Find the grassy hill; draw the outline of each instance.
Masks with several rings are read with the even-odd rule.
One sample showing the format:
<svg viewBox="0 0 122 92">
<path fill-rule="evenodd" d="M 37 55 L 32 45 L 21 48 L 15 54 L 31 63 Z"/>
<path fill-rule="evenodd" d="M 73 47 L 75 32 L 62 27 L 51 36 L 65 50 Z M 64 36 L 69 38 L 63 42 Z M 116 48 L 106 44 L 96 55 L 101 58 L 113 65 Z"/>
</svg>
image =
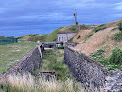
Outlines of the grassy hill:
<svg viewBox="0 0 122 92">
<path fill-rule="evenodd" d="M 100 62 L 106 66 L 110 68 L 114 68 L 119 67 L 117 68 L 122 68 L 122 32 L 120 32 L 118 28 L 118 24 L 122 22 L 122 20 L 120 20 L 113 22 L 99 25 L 98 24 L 95 28 L 87 30 L 82 30 L 77 33 L 72 39 L 73 43 L 74 42 L 80 43 L 75 47 L 77 49 L 75 50 L 81 51 L 81 52 L 86 54 L 87 55 L 91 56 L 96 60 Z M 120 62 L 118 65 L 117 62 Z"/>
<path fill-rule="evenodd" d="M 56 41 L 57 39 L 57 33 L 63 33 L 74 32 L 78 32 L 79 30 L 79 26 L 81 30 L 82 29 L 85 29 L 83 30 L 88 29 L 93 29 L 93 26 L 91 25 L 87 26 L 89 25 L 69 25 L 71 26 L 61 27 L 57 29 L 51 33 L 50 34 L 40 35 L 34 34 L 36 35 L 28 35 L 19 37 L 18 36 L 19 40 L 32 41 Z"/>
<path fill-rule="evenodd" d="M 40 35 L 34 34 L 36 35 L 28 35 L 19 37 L 18 36 L 19 40 L 32 41 L 56 41 L 57 39 L 57 33 L 63 28 L 61 27 L 57 29 L 56 30 L 49 34 Z"/>
</svg>

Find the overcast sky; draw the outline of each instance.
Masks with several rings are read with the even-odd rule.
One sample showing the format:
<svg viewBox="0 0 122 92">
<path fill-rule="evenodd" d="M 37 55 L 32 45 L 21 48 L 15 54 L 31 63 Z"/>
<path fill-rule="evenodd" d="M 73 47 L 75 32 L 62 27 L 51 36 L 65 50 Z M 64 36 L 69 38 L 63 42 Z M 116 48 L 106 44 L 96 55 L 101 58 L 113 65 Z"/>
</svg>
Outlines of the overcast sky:
<svg viewBox="0 0 122 92">
<path fill-rule="evenodd" d="M 9 36 L 20 36 L 30 34 L 45 34 L 50 33 L 56 29 L 57 28 L 63 26 L 73 25 L 74 24 L 73 15 L 75 8 L 77 11 L 77 15 L 79 24 L 100 24 L 109 22 L 117 20 L 122 19 L 122 0 L 0 0 L 0 35 Z"/>
</svg>

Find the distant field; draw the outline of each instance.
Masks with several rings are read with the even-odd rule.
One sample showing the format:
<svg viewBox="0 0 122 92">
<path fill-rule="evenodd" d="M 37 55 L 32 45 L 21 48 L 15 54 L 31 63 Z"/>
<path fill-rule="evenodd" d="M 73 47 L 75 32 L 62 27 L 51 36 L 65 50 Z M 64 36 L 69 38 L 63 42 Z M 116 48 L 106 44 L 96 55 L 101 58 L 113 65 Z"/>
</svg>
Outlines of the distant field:
<svg viewBox="0 0 122 92">
<path fill-rule="evenodd" d="M 5 72 L 5 71 L 11 67 L 17 62 L 25 55 L 34 47 L 35 47 L 37 43 L 35 42 L 21 42 L 12 44 L 4 45 L 0 45 L 0 75 Z"/>
</svg>

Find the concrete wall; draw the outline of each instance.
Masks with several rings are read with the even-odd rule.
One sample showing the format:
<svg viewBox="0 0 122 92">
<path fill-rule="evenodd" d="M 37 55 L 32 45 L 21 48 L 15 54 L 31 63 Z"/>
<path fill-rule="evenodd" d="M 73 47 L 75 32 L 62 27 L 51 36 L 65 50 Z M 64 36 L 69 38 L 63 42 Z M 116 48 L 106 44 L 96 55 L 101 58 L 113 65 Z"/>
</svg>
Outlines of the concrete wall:
<svg viewBox="0 0 122 92">
<path fill-rule="evenodd" d="M 40 46 L 37 46 L 35 47 L 21 59 L 16 65 L 11 68 L 5 73 L 0 77 L 0 82 L 6 80 L 8 75 L 13 73 L 17 73 L 20 72 L 18 73 L 29 72 L 33 72 L 40 67 L 40 64 L 42 55 L 43 49 L 40 48 Z"/>
<path fill-rule="evenodd" d="M 69 67 L 71 72 L 72 72 L 76 79 L 78 81 L 82 84 L 82 88 L 83 87 L 85 92 L 122 92 L 122 71 L 121 69 L 119 70 L 108 71 L 103 65 L 94 60 L 87 56 L 82 53 L 75 51 L 73 48 L 66 46 L 64 50 L 64 59 L 67 64 Z"/>
<path fill-rule="evenodd" d="M 73 37 L 76 33 L 62 33 L 58 34 L 58 41 L 66 42 Z"/>
</svg>

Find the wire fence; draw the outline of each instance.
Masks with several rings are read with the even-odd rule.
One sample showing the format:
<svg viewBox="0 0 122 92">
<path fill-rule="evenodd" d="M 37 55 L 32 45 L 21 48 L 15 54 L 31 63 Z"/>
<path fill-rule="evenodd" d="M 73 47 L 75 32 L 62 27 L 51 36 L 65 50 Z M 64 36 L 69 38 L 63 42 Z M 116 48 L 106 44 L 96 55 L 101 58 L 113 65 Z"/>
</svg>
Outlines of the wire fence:
<svg viewBox="0 0 122 92">
<path fill-rule="evenodd" d="M 8 37 L 4 37 L 6 38 L 0 38 L 0 45 L 4 45 L 8 44 L 17 43 L 18 42 L 18 38 Z"/>
</svg>

